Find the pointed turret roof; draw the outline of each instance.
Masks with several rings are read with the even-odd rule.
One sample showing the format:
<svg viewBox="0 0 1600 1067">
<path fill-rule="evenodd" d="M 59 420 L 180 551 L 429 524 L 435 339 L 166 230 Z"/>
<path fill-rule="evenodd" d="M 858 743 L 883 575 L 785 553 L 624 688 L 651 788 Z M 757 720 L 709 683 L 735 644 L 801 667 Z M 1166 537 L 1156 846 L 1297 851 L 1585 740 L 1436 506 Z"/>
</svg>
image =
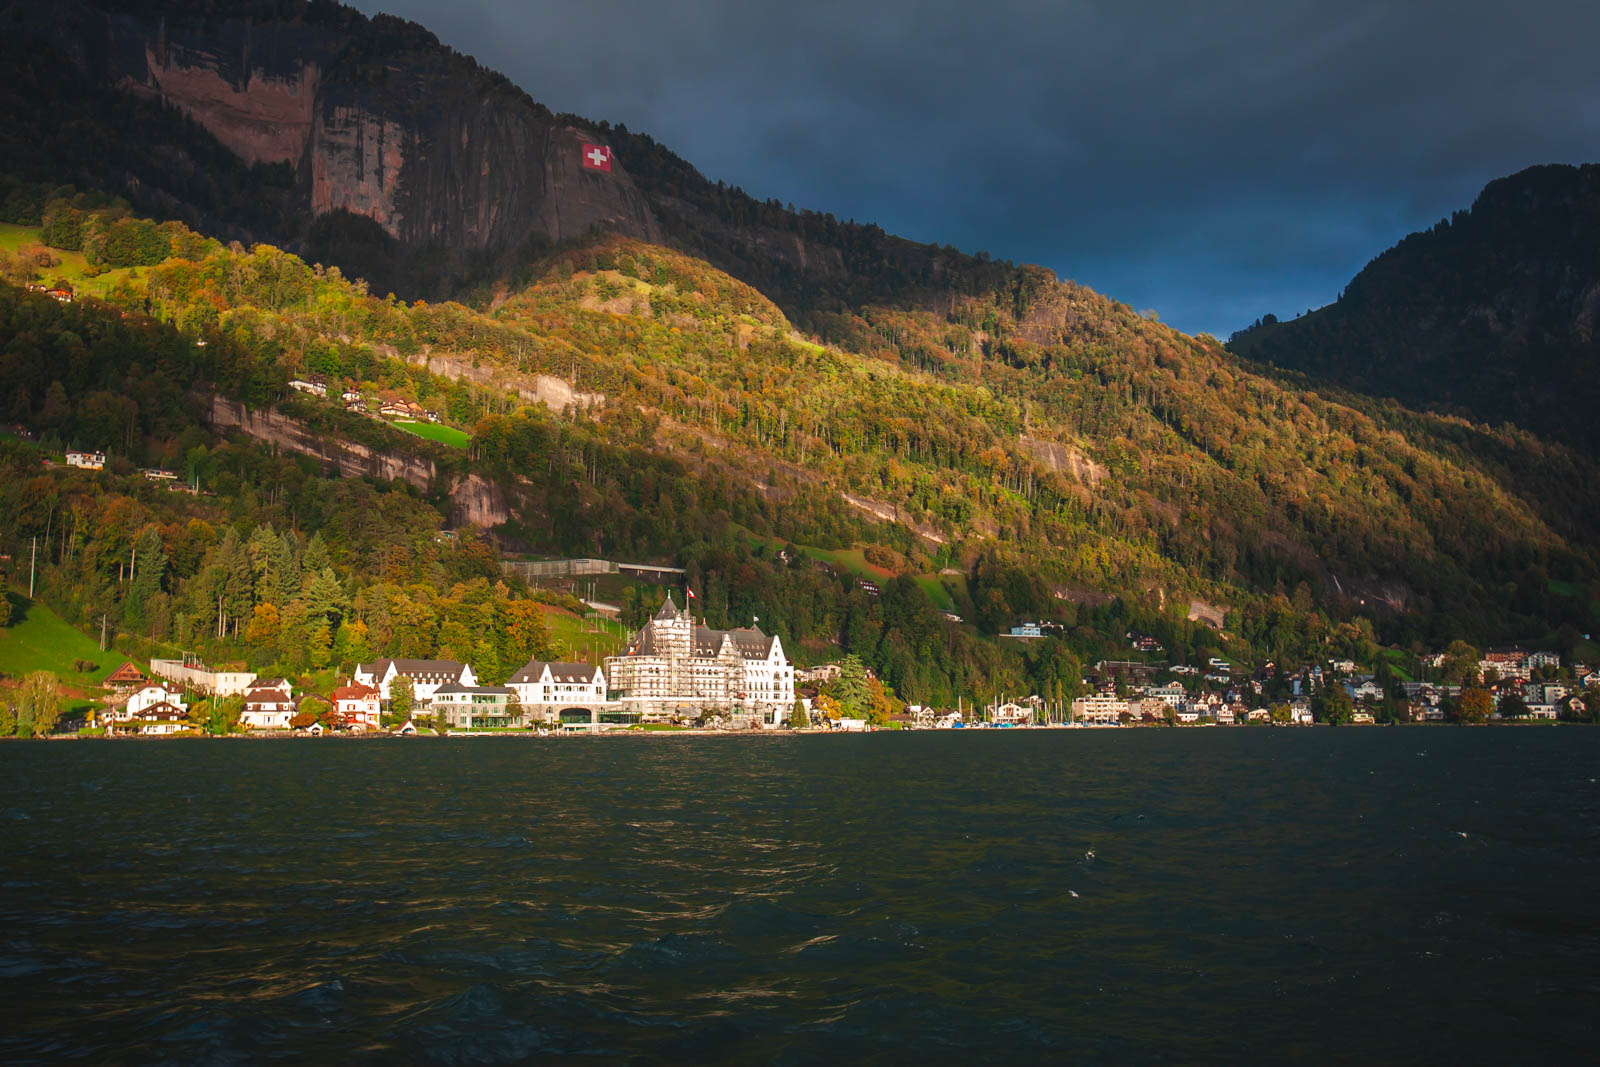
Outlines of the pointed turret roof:
<svg viewBox="0 0 1600 1067">
<path fill-rule="evenodd" d="M 669 590 L 663 604 L 654 617 L 661 620 L 671 620 L 680 617 L 681 612 L 674 602 L 670 590 Z"/>
</svg>

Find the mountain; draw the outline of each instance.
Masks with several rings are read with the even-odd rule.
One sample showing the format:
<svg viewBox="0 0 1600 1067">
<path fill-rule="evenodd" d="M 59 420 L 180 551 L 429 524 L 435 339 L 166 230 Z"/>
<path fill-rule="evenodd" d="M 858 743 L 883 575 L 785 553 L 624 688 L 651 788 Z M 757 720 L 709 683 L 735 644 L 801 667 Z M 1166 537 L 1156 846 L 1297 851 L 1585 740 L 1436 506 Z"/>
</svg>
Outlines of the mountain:
<svg viewBox="0 0 1600 1067">
<path fill-rule="evenodd" d="M 1001 263 L 754 198 L 714 182 L 646 136 L 548 111 L 416 26 L 323 3 L 68 3 L 5 9 L 0 92 L 20 119 L 0 129 L 10 173 L 0 184 L 9 252 L 0 273 L 21 284 L 70 270 L 82 289 L 69 314 L 38 295 L 6 291 L 1 396 L 13 417 L 55 445 L 104 447 L 134 463 L 202 468 L 243 536 L 252 523 L 313 529 L 342 544 L 352 515 L 329 504 L 328 472 L 411 486 L 442 524 L 489 527 L 498 548 L 679 562 L 691 570 L 715 625 L 759 613 L 818 656 L 854 650 L 911 698 L 1003 691 L 1053 652 L 1012 650 L 992 637 L 1022 618 L 1060 623 L 1058 648 L 1082 658 L 1125 655 L 1128 630 L 1156 633 L 1172 651 L 1301 662 L 1333 652 L 1368 659 L 1373 636 L 1406 644 L 1583 632 L 1593 615 L 1600 491 L 1593 459 L 1514 427 L 1487 428 L 1272 372 L 1040 268 Z M 425 450 L 390 426 L 288 388 L 307 375 L 378 400 L 433 407 L 465 448 Z M 93 499 L 73 497 L 110 546 L 140 536 L 136 509 L 97 518 Z M 358 591 L 383 582 L 387 557 L 352 551 L 339 578 Z M 48 533 L 57 502 L 44 485 L 15 508 Z M 592 139 L 616 150 L 610 174 L 583 171 L 576 150 Z M 61 546 L 62 582 L 89 589 L 89 564 Z M 192 638 L 207 599 L 192 596 L 170 632 Z M 150 344 L 117 325 L 148 314 L 167 331 Z M 90 606 L 109 614 L 118 590 L 97 588 Z M 851 575 L 888 583 L 877 601 Z"/>
<path fill-rule="evenodd" d="M 1335 303 L 1290 321 L 1266 320 L 1233 336 L 1229 349 L 1256 362 L 1299 371 L 1358 390 L 1494 424 L 1511 422 L 1544 436 L 1600 453 L 1600 426 L 1590 415 L 1600 398 L 1600 165 L 1535 167 L 1488 184 L 1471 207 L 1421 233 L 1412 234 L 1364 267 Z"/>
<path fill-rule="evenodd" d="M 926 288 L 972 290 L 1005 282 L 1015 267 L 892 237 L 877 227 L 760 201 L 706 177 L 649 137 L 570 115 L 554 115 L 504 78 L 442 45 L 423 27 L 386 15 L 369 18 L 335 3 L 298 0 L 154 3 L 143 0 L 68 0 L 43 6 L 13 0 L 0 9 L 9 111 L 19 120 L 0 133 L 0 146 L 27 178 L 111 190 L 150 213 L 181 218 L 197 230 L 248 241 L 263 240 L 342 267 L 404 297 L 442 298 L 504 275 L 553 247 L 598 229 L 648 241 L 667 240 L 775 296 L 790 314 L 837 310 L 870 297 L 903 297 Z M 580 158 L 584 143 L 609 144 L 616 156 L 608 174 L 584 169 Z"/>
</svg>

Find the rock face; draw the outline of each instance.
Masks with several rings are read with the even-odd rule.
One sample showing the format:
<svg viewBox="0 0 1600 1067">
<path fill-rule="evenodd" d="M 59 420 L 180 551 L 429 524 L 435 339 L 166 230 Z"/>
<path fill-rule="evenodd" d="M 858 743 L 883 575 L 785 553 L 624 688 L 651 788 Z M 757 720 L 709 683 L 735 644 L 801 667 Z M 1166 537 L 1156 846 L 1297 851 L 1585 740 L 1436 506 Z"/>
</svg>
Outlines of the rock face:
<svg viewBox="0 0 1600 1067">
<path fill-rule="evenodd" d="M 420 28 L 381 17 L 370 22 L 343 8 L 324 21 L 141 17 L 70 1 L 28 13 L 27 23 L 50 38 L 92 81 L 181 110 L 247 164 L 285 164 L 293 173 L 299 203 L 312 216 L 343 210 L 370 219 L 406 246 L 472 251 L 516 248 L 531 239 L 556 242 L 582 235 L 597 224 L 643 240 L 659 241 L 660 229 L 647 203 L 620 162 L 608 173 L 583 168 L 581 153 L 584 142 L 606 143 L 601 133 L 559 120 L 505 81 L 446 49 Z"/>
<path fill-rule="evenodd" d="M 341 477 L 370 477 L 387 481 L 400 479 L 424 491 L 431 489 L 439 475 L 435 464 L 426 458 L 375 451 L 358 443 L 339 440 L 312 431 L 298 420 L 272 409 L 250 410 L 240 403 L 215 395 L 211 400 L 207 422 L 218 430 L 239 430 L 253 438 L 299 454 L 313 456 L 339 472 Z M 475 525 L 488 529 L 508 521 L 512 503 L 501 489 L 475 473 L 453 478 L 448 485 L 452 526 Z"/>
</svg>

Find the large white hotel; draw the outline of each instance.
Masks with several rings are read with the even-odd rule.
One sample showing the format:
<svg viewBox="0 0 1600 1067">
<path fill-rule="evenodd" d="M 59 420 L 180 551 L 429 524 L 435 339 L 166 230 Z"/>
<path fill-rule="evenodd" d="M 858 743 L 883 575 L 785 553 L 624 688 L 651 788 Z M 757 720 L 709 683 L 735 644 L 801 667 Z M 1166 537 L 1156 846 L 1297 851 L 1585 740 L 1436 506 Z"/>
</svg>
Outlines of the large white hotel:
<svg viewBox="0 0 1600 1067">
<path fill-rule="evenodd" d="M 679 714 L 694 716 L 707 709 L 726 714 L 737 723 L 774 729 L 784 723 L 794 703 L 794 669 L 785 656 L 778 637 L 765 634 L 757 627 L 715 630 L 696 623 L 690 612 L 678 608 L 669 594 L 659 612 L 629 642 L 621 654 L 606 659 L 604 668 L 613 696 L 625 709 L 637 712 L 643 721 L 658 721 Z"/>
</svg>

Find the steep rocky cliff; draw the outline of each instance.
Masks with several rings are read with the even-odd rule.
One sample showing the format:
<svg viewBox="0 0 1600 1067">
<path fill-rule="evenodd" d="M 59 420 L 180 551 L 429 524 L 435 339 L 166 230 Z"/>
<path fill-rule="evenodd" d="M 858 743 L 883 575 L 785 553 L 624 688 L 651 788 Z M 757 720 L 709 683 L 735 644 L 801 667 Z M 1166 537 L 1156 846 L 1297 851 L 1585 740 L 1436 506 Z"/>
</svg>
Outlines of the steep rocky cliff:
<svg viewBox="0 0 1600 1067">
<path fill-rule="evenodd" d="M 213 18 L 108 10 L 82 2 L 9 10 L 8 14 L 59 48 L 88 81 L 181 111 L 249 166 L 281 165 L 291 170 L 301 220 L 342 210 L 370 220 L 403 245 L 474 253 L 570 239 L 601 225 L 645 240 L 660 240 L 660 229 L 647 203 L 619 162 L 609 173 L 583 168 L 582 145 L 601 139 L 597 130 L 553 116 L 504 80 L 440 45 L 427 31 L 383 16 L 369 22 L 345 8 L 285 19 Z M 292 244 L 295 233 L 264 234 Z M 138 175 L 142 182 L 160 184 L 160 175 Z"/>
<path fill-rule="evenodd" d="M 0 136 L 12 172 L 117 192 L 152 214 L 179 217 L 207 233 L 275 243 L 366 278 L 379 290 L 434 299 L 507 276 L 548 247 L 600 227 L 685 250 L 759 288 L 804 326 L 826 325 L 819 317 L 872 302 L 911 302 L 937 309 L 952 293 L 1014 286 L 1014 266 L 894 237 L 877 228 L 759 200 L 708 178 L 650 137 L 601 122 L 551 114 L 504 78 L 443 46 L 424 28 L 385 15 L 371 18 L 327 0 L 64 0 L 47 4 L 0 0 L 0 103 L 17 118 Z M 582 166 L 584 143 L 608 144 L 615 152 L 609 174 Z"/>
</svg>

